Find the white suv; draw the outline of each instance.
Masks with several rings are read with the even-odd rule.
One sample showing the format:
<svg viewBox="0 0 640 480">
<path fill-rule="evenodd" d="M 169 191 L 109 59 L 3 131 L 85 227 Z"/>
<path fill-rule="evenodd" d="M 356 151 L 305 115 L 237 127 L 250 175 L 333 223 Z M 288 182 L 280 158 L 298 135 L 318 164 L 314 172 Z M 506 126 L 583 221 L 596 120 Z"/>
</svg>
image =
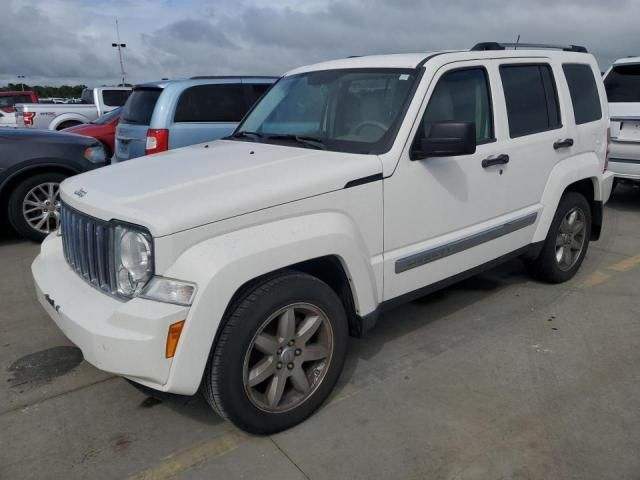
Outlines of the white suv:
<svg viewBox="0 0 640 480">
<path fill-rule="evenodd" d="M 32 267 L 39 299 L 51 317 L 94 366 L 159 390 L 192 395 L 200 388 L 215 411 L 248 432 L 269 433 L 292 427 L 312 413 L 327 398 L 341 373 L 349 335 L 362 335 L 389 306 L 420 296 L 514 256 L 523 256 L 539 278 L 555 283 L 570 279 L 582 263 L 589 243 L 600 236 L 603 207 L 611 192 L 612 174 L 604 173 L 608 123 L 606 95 L 595 59 L 581 48 L 509 50 L 492 42 L 467 51 L 349 58 L 294 69 L 276 83 L 227 139 L 171 151 L 76 176 L 62 183 L 62 232 L 47 237 Z"/>
<path fill-rule="evenodd" d="M 609 165 L 610 170 L 615 174 L 616 181 L 631 182 L 640 182 L 640 57 L 630 57 L 617 60 L 605 74 L 604 82 L 608 98 L 611 121 L 611 139 Z"/>
</svg>

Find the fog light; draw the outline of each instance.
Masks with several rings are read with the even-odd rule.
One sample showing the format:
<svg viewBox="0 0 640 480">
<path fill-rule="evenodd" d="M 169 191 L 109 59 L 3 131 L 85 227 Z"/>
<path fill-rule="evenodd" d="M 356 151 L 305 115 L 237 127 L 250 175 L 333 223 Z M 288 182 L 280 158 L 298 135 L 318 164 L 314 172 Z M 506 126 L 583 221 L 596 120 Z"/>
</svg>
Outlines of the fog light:
<svg viewBox="0 0 640 480">
<path fill-rule="evenodd" d="M 182 281 L 163 277 L 155 276 L 150 281 L 139 297 L 163 302 L 186 306 L 191 306 L 196 290 L 196 285 L 192 283 Z"/>
<path fill-rule="evenodd" d="M 175 354 L 180 337 L 185 322 L 183 319 L 182 321 L 172 324 L 169 327 L 166 344 L 166 348 L 165 352 L 166 358 L 172 358 Z"/>
</svg>

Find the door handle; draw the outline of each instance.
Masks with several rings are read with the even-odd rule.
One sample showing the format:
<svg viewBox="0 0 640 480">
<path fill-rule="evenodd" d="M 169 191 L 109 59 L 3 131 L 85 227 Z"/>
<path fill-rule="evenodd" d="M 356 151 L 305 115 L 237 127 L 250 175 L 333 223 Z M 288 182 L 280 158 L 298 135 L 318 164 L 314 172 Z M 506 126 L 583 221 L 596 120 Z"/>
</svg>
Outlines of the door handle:
<svg viewBox="0 0 640 480">
<path fill-rule="evenodd" d="M 557 150 L 561 148 L 566 148 L 570 147 L 574 145 L 574 140 L 571 138 L 566 138 L 568 139 L 560 140 L 556 141 L 553 145 L 553 148 Z"/>
<path fill-rule="evenodd" d="M 490 157 L 483 160 L 482 161 L 482 166 L 483 168 L 487 168 L 491 166 L 505 164 L 509 163 L 509 155 L 503 154 L 502 154 L 495 157 Z"/>
</svg>

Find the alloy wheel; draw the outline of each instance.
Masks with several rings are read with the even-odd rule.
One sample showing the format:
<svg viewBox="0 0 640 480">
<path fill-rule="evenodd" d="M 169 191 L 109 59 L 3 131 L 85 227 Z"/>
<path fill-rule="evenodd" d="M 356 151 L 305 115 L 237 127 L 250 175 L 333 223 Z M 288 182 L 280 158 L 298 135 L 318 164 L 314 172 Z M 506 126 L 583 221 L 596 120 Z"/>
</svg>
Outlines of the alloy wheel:
<svg viewBox="0 0 640 480">
<path fill-rule="evenodd" d="M 31 228 L 41 233 L 47 234 L 53 232 L 58 228 L 60 221 L 60 198 L 59 183 L 55 182 L 47 182 L 42 184 L 37 185 L 27 192 L 23 200 L 22 209 L 23 216 Z"/>
<path fill-rule="evenodd" d="M 324 312 L 315 305 L 304 303 L 296 303 L 285 307 L 272 314 L 261 326 L 252 340 L 246 353 L 243 370 L 245 391 L 253 404 L 261 410 L 278 413 L 288 411 L 299 406 L 313 394 L 322 382 L 329 368 L 333 352 L 333 331 L 329 320 Z"/>
<path fill-rule="evenodd" d="M 570 270 L 577 262 L 584 248 L 587 234 L 586 229 L 587 224 L 584 212 L 579 208 L 575 207 L 566 214 L 560 223 L 559 230 L 556 240 L 556 261 L 560 269 L 564 271 Z"/>
</svg>

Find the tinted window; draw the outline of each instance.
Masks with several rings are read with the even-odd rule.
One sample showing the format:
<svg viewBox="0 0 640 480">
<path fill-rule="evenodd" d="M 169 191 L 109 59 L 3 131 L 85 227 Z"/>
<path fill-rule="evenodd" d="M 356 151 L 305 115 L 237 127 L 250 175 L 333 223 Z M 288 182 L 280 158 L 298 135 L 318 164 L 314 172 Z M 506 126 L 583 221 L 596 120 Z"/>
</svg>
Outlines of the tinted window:
<svg viewBox="0 0 640 480">
<path fill-rule="evenodd" d="M 490 96 L 487 76 L 485 70 L 480 68 L 474 68 L 449 72 L 442 76 L 432 94 L 422 120 L 422 130 L 418 134 L 428 136 L 432 123 L 448 121 L 469 122 L 475 124 L 477 141 L 481 142 L 493 139 L 493 126 Z"/>
<path fill-rule="evenodd" d="M 105 105 L 113 107 L 118 107 L 124 105 L 127 99 L 130 94 L 130 90 L 103 90 L 102 94 L 103 96 L 103 101 Z"/>
<path fill-rule="evenodd" d="M 0 108 L 7 107 L 12 107 L 18 103 L 32 103 L 31 96 L 27 95 L 12 95 L 10 96 L 0 96 Z"/>
<path fill-rule="evenodd" d="M 271 86 L 271 84 L 259 84 L 255 83 L 257 84 L 252 84 L 248 85 L 249 89 L 250 93 L 251 91 L 250 97 L 253 102 L 254 102 L 260 98 Z"/>
<path fill-rule="evenodd" d="M 599 96 L 592 69 L 589 65 L 575 64 L 564 64 L 563 68 L 568 84 L 573 106 L 576 124 L 582 124 L 601 119 L 602 115 Z"/>
<path fill-rule="evenodd" d="M 548 65 L 509 65 L 499 67 L 504 90 L 507 109 L 510 134 L 512 138 L 559 128 L 561 124 L 555 83 L 551 69 Z"/>
<path fill-rule="evenodd" d="M 248 110 L 242 84 L 215 84 L 213 85 L 201 85 L 188 88 L 181 94 L 176 108 L 175 117 L 175 122 L 239 122 Z"/>
<path fill-rule="evenodd" d="M 149 88 L 134 89 L 126 103 L 122 112 L 121 123 L 148 125 L 150 121 L 157 101 L 163 89 Z"/>
<path fill-rule="evenodd" d="M 622 65 L 614 66 L 605 79 L 604 82 L 609 102 L 615 103 L 640 102 L 640 64 Z"/>
</svg>

